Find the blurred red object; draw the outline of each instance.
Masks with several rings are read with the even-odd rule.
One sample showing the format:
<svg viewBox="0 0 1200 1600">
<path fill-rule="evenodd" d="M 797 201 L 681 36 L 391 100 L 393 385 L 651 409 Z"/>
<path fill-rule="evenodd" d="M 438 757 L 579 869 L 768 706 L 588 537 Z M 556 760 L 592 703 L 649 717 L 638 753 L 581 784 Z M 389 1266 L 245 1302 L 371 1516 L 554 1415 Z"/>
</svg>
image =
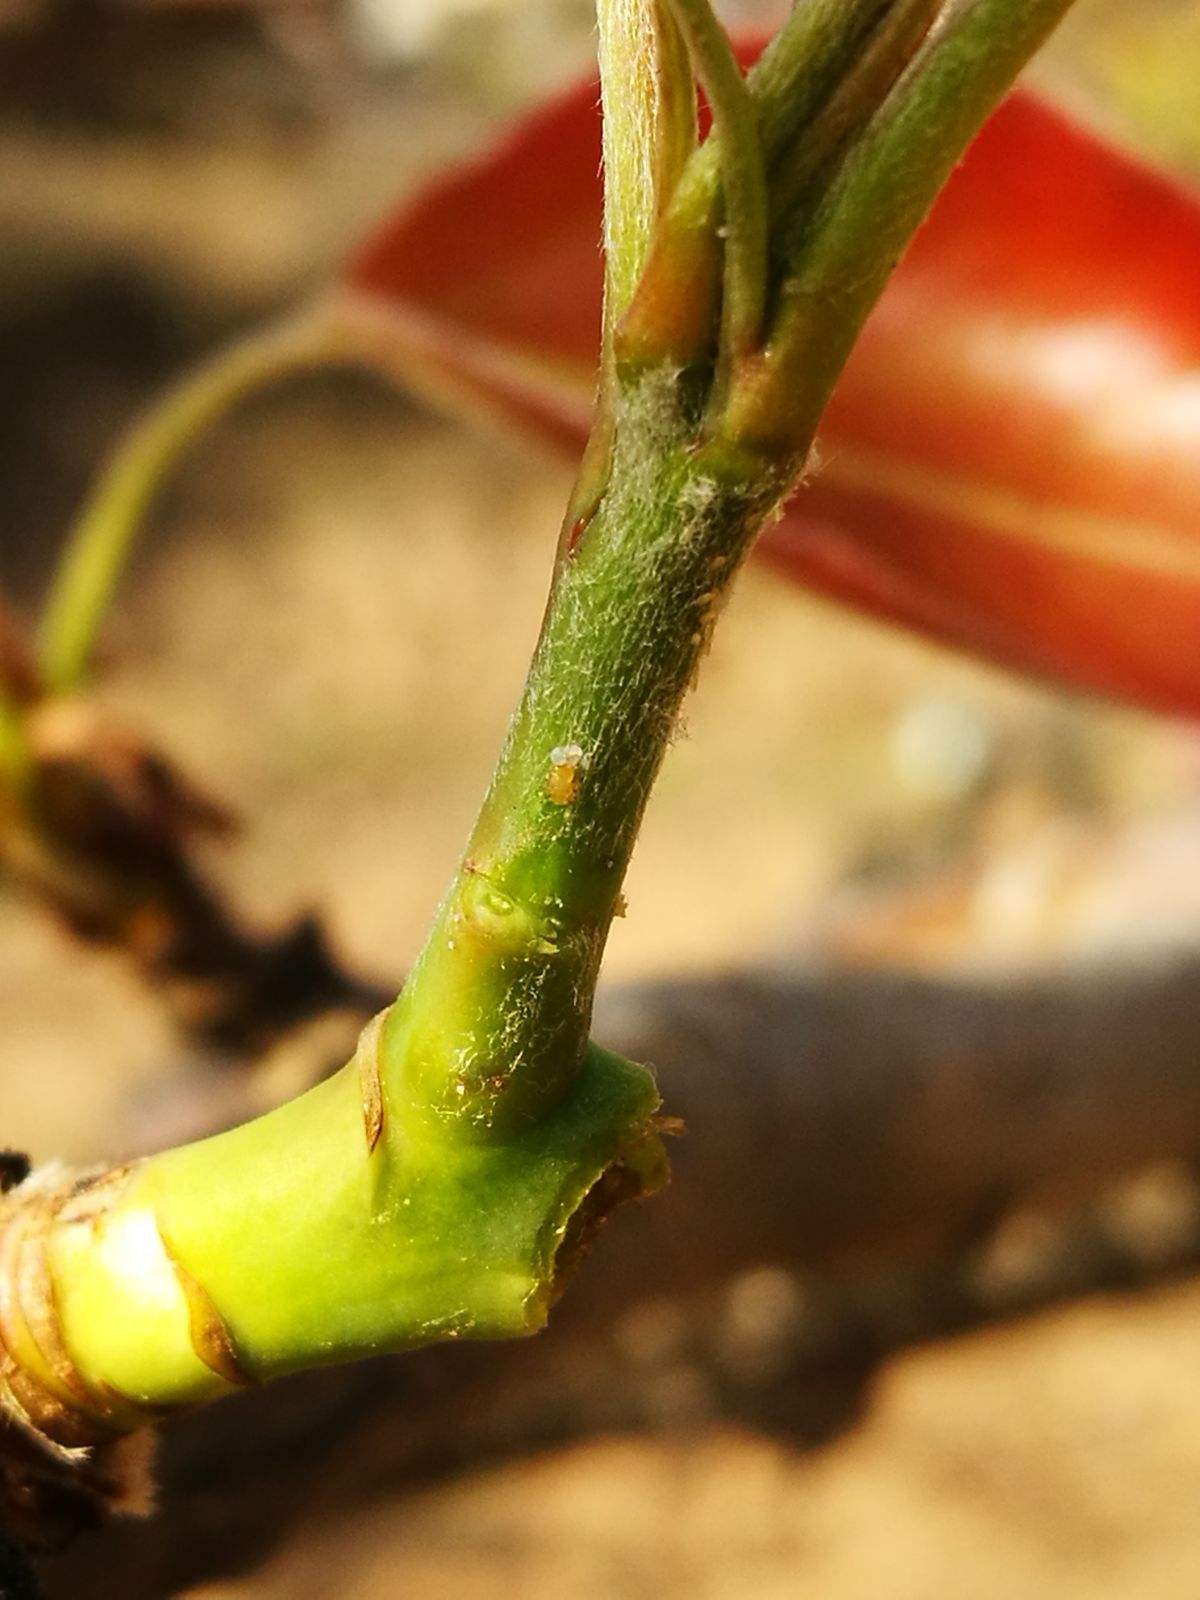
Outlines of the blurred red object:
<svg viewBox="0 0 1200 1600">
<path fill-rule="evenodd" d="M 870 319 L 827 412 L 815 466 L 758 548 L 766 559 L 816 591 L 1022 669 L 1173 712 L 1200 714 L 1200 198 L 1027 93 L 1015 93 L 993 116 L 952 178 Z M 586 82 L 541 108 L 477 160 L 442 177 L 392 215 L 347 264 L 342 309 L 377 318 L 377 334 L 409 378 L 458 404 L 489 409 L 562 447 L 578 450 L 588 432 L 600 320 L 600 127 L 596 83 Z"/>
</svg>

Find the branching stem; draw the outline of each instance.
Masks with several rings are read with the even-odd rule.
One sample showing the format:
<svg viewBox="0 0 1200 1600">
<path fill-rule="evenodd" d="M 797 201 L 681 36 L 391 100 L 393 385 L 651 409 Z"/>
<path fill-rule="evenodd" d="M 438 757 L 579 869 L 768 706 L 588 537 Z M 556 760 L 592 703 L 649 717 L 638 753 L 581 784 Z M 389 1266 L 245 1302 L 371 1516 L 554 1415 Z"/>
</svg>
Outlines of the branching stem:
<svg viewBox="0 0 1200 1600">
<path fill-rule="evenodd" d="M 792 140 L 777 159 L 772 182 L 772 208 L 781 221 L 772 240 L 773 264 L 782 269 L 799 251 L 815 205 L 833 168 L 869 122 L 919 46 L 944 5 L 944 0 L 895 0 L 862 45 L 861 54 L 822 107 L 806 125 L 802 137 Z"/>
<path fill-rule="evenodd" d="M 441 1337 L 521 1334 L 539 1326 L 585 1228 L 615 1199 L 653 1188 L 663 1177 L 650 1075 L 589 1043 L 592 999 L 602 953 L 649 791 L 734 576 L 757 531 L 796 478 L 835 378 L 887 275 L 973 131 L 1070 0 L 953 0 L 895 82 L 893 68 L 912 52 L 906 0 L 805 0 L 755 74 L 757 114 L 701 0 L 675 0 L 717 115 L 717 139 L 688 163 L 666 214 L 630 174 L 646 170 L 665 86 L 654 56 L 605 39 L 606 105 L 624 106 L 639 146 L 610 152 L 609 183 L 638 213 L 610 219 L 610 294 L 632 290 L 633 262 L 644 281 L 614 337 L 603 429 L 578 501 L 588 514 L 563 545 L 530 674 L 472 836 L 402 995 L 363 1035 L 354 1061 L 306 1096 L 234 1131 L 76 1186 L 49 1178 L 0 1205 L 0 1273 L 11 1272 L 0 1298 L 0 1379 L 11 1414 L 51 1428 L 112 1428 L 291 1369 Z M 186 393 L 166 420 L 136 438 L 85 530 L 50 620 L 45 661 L 55 688 L 76 681 L 125 548 L 122 530 L 161 463 L 215 407 L 297 352 L 269 344 L 254 360 Z M 773 256 L 786 272 L 763 340 L 764 206 L 756 140 L 761 133 L 769 165 L 828 106 L 825 138 L 841 152 L 794 243 Z M 716 179 L 727 186 L 726 340 L 741 351 L 717 428 L 711 425 L 711 333 L 722 317 Z M 634 0 L 603 0 L 611 27 L 627 23 Z M 614 83 L 633 59 L 649 77 Z M 868 35 L 879 45 L 850 72 Z M 645 264 L 650 218 L 661 224 Z M 887 92 L 872 116 L 863 97 Z"/>
<path fill-rule="evenodd" d="M 639 370 L 664 359 L 686 367 L 707 359 L 721 308 L 721 247 L 715 231 L 720 221 L 723 163 L 719 131 L 709 136 L 689 159 L 656 232 L 649 262 L 617 332 L 618 357 L 628 369 Z M 763 165 L 769 176 L 774 160 L 797 140 L 854 62 L 863 43 L 896 0 L 808 0 L 794 7 L 783 27 L 748 73 L 744 84 L 753 104 Z"/>
</svg>

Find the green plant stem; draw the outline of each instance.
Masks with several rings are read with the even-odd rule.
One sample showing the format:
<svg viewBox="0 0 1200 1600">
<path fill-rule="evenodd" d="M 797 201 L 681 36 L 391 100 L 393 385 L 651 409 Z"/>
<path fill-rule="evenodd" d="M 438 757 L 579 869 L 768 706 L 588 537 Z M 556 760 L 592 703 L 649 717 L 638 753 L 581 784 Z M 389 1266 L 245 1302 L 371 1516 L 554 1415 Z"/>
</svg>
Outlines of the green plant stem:
<svg viewBox="0 0 1200 1600">
<path fill-rule="evenodd" d="M 597 0 L 598 39 L 604 114 L 603 155 L 605 178 L 605 344 L 607 350 L 614 325 L 624 312 L 640 280 L 655 223 L 696 143 L 696 110 L 694 85 L 679 31 L 664 0 Z"/>
<path fill-rule="evenodd" d="M 824 105 L 810 118 L 803 135 L 781 152 L 774 168 L 771 194 L 773 210 L 778 220 L 772 243 L 773 263 L 782 267 L 799 252 L 815 206 L 831 170 L 874 115 L 885 96 L 908 63 L 940 11 L 944 0 L 896 0 L 863 43 L 859 56 Z"/>
<path fill-rule="evenodd" d="M 559 573 L 527 687 L 466 855 L 401 998 L 365 1035 L 355 1062 L 301 1099 L 232 1133 L 157 1157 L 53 1210 L 44 1247 L 71 1375 L 96 1413 L 107 1404 L 125 1426 L 157 1407 L 187 1404 L 299 1367 L 450 1336 L 503 1336 L 532 1331 L 545 1319 L 586 1197 L 655 1187 L 663 1162 L 651 1120 L 658 1100 L 648 1074 L 586 1042 L 596 970 L 647 794 L 723 596 L 755 530 L 786 482 L 783 473 L 715 446 L 697 450 L 669 379 L 654 379 L 621 397 L 611 486 L 582 542 Z M 60 1374 L 45 1360 L 36 1368 L 47 1386 Z"/>
<path fill-rule="evenodd" d="M 768 167 L 789 149 L 841 83 L 871 35 L 898 0 L 807 0 L 793 7 L 786 22 L 750 70 L 745 81 L 756 108 L 759 138 Z M 690 161 L 680 181 L 679 202 L 681 215 L 689 212 L 695 223 L 711 218 L 711 208 L 719 196 L 721 166 L 720 145 L 706 140 Z"/>
<path fill-rule="evenodd" d="M 740 392 L 730 399 L 729 436 L 768 452 L 813 435 L 814 424 L 861 328 L 897 262 L 964 149 L 1028 60 L 1070 7 L 1072 0 L 950 0 L 917 52 L 834 175 L 786 264 L 780 309 L 767 348 L 757 366 L 739 373 Z"/>
<path fill-rule="evenodd" d="M 388 1029 L 386 1045 L 439 1116 L 473 1122 L 481 1131 L 521 1125 L 553 1103 L 571 1081 L 586 1041 L 596 974 L 644 804 L 721 601 L 753 533 L 785 485 L 787 468 L 695 448 L 692 427 L 680 414 L 671 374 L 652 377 L 620 397 L 609 489 L 576 547 L 562 562 L 525 691 L 460 869 Z"/>
<path fill-rule="evenodd" d="M 301 1368 L 417 1345 L 438 1338 L 519 1336 L 541 1327 L 560 1282 L 559 1251 L 587 1194 L 618 1161 L 648 1190 L 661 1180 L 661 1153 L 648 1123 L 658 1099 L 646 1072 L 594 1048 L 554 1113 L 518 1135 L 481 1146 L 456 1142 L 414 1123 L 391 1118 L 373 1151 L 365 1144 L 360 1069 L 354 1064 L 277 1112 L 224 1135 L 147 1160 L 96 1194 L 65 1201 L 54 1214 L 45 1245 L 62 1338 L 83 1388 L 84 1409 L 102 1417 L 105 1397 L 114 1402 L 124 1426 L 146 1421 L 156 1408 L 190 1405 Z"/>
<path fill-rule="evenodd" d="M 733 362 L 755 349 L 761 332 L 766 293 L 768 211 L 766 179 L 755 105 L 727 38 L 706 0 L 671 0 L 700 81 L 713 112 L 724 212 L 723 348 Z"/>
<path fill-rule="evenodd" d="M 292 372 L 323 365 L 331 360 L 330 341 L 319 319 L 301 318 L 281 323 L 220 352 L 182 380 L 166 398 L 158 400 L 130 430 L 106 468 L 70 538 L 52 585 L 40 630 L 39 661 L 44 686 L 54 694 L 75 690 L 85 678 L 100 626 L 153 497 L 197 436 L 243 397 Z"/>
<path fill-rule="evenodd" d="M 649 261 L 615 336 L 619 362 L 632 373 L 663 360 L 686 366 L 705 361 L 710 351 L 720 308 L 722 247 L 716 231 L 720 222 L 723 161 L 719 134 L 706 139 L 688 161 L 655 232 Z M 753 103 L 762 158 L 768 173 L 774 161 L 793 144 L 837 87 L 865 41 L 897 0 L 808 0 L 794 7 L 784 25 L 746 76 L 746 88 Z"/>
</svg>

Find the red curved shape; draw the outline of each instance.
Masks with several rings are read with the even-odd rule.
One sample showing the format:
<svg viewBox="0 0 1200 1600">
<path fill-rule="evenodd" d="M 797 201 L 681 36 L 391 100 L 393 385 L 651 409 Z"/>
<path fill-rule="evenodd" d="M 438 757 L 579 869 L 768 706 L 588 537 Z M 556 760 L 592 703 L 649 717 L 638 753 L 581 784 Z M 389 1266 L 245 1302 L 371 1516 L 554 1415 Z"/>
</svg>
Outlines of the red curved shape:
<svg viewBox="0 0 1200 1600">
<path fill-rule="evenodd" d="M 1007 664 L 1173 712 L 1200 714 L 1200 198 L 1021 91 L 998 109 L 955 172 L 868 322 L 826 414 L 816 470 L 760 544 L 761 554 L 810 588 Z M 564 448 L 578 448 L 588 427 L 601 297 L 599 135 L 596 86 L 579 85 L 536 112 L 477 160 L 442 177 L 394 214 L 349 263 L 343 281 L 357 307 L 370 306 L 399 363 L 419 382 L 464 404 L 488 407 Z"/>
</svg>

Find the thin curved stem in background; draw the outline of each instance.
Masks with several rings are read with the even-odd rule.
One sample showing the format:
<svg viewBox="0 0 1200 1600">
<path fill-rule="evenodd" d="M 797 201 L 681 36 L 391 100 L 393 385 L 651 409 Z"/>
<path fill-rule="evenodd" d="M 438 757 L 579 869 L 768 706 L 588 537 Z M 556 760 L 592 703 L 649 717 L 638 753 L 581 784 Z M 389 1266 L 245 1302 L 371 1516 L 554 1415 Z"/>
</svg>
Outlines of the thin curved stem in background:
<svg viewBox="0 0 1200 1600">
<path fill-rule="evenodd" d="M 303 316 L 271 326 L 224 349 L 179 381 L 166 397 L 155 402 L 131 428 L 104 470 L 69 540 L 52 583 L 39 633 L 38 660 L 45 687 L 53 694 L 71 693 L 84 681 L 100 627 L 153 498 L 198 435 L 242 398 L 291 373 L 326 364 L 332 354 L 319 321 Z"/>
</svg>

